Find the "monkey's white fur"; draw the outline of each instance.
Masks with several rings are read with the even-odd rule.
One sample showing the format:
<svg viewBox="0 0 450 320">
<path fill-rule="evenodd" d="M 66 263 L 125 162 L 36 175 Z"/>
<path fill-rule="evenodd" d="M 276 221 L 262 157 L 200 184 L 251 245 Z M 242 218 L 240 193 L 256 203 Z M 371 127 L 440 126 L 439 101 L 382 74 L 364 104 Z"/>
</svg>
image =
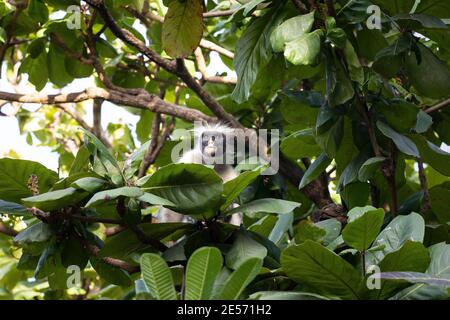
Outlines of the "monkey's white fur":
<svg viewBox="0 0 450 320">
<path fill-rule="evenodd" d="M 225 135 L 233 133 L 233 129 L 223 124 L 218 123 L 216 124 L 206 124 L 195 128 L 194 132 L 195 142 L 194 149 L 184 153 L 177 163 L 195 163 L 202 164 L 203 162 L 202 143 L 201 138 L 204 133 L 209 131 L 221 133 Z M 231 165 L 221 164 L 215 164 L 214 169 L 222 179 L 225 182 L 234 179 L 237 175 L 234 169 Z M 171 210 L 166 208 L 161 208 L 158 214 L 161 222 L 177 222 L 186 220 L 186 217 Z M 241 225 L 242 218 L 240 214 L 234 214 L 231 218 L 230 223 L 237 225 Z"/>
</svg>

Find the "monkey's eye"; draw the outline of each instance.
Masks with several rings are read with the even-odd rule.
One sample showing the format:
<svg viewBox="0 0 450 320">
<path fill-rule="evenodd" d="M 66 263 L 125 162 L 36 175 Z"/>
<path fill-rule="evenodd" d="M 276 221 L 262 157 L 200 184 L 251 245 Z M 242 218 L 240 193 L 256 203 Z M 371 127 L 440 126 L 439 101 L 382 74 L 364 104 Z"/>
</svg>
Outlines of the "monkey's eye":
<svg viewBox="0 0 450 320">
<path fill-rule="evenodd" d="M 215 136 L 213 136 L 211 137 L 212 141 L 215 141 Z"/>
</svg>

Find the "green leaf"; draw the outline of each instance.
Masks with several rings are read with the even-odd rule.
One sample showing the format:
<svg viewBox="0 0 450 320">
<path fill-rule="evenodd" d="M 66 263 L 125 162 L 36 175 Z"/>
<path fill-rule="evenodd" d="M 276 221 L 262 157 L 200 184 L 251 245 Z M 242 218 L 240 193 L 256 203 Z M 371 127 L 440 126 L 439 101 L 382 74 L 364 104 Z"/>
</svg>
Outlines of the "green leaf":
<svg viewBox="0 0 450 320">
<path fill-rule="evenodd" d="M 22 216 L 28 214 L 27 208 L 19 204 L 12 202 L 11 202 L 0 200 L 0 213 L 15 215 Z"/>
<path fill-rule="evenodd" d="M 221 205 L 221 210 L 225 210 L 229 206 L 230 206 L 235 199 L 239 196 L 242 191 L 260 175 L 261 171 L 260 169 L 256 169 L 258 170 L 248 171 L 244 172 L 235 178 L 231 180 L 226 182 L 224 185 L 223 195 L 226 201 Z"/>
<path fill-rule="evenodd" d="M 358 292 L 362 281 L 360 274 L 353 266 L 330 250 L 315 242 L 308 240 L 302 244 L 290 246 L 282 252 L 281 259 L 282 268 L 291 279 L 301 284 L 305 284 L 312 288 L 317 292 L 326 295 L 336 296 L 345 299 L 359 299 L 360 297 Z"/>
<path fill-rule="evenodd" d="M 208 300 L 211 296 L 215 280 L 222 269 L 223 261 L 221 252 L 217 248 L 211 247 L 204 247 L 195 251 L 190 257 L 186 267 L 185 294 L 185 300 Z"/>
<path fill-rule="evenodd" d="M 329 300 L 327 297 L 312 293 L 306 292 L 298 292 L 276 291 L 262 291 L 251 294 L 248 300 Z"/>
<path fill-rule="evenodd" d="M 450 221 L 450 188 L 446 187 L 446 183 L 432 187 L 429 191 L 429 195 L 431 208 L 433 212 L 441 223 L 446 224 Z"/>
<path fill-rule="evenodd" d="M 385 227 L 372 244 L 372 248 L 380 246 L 384 246 L 383 250 L 381 250 L 371 253 L 367 253 L 366 256 L 367 265 L 378 264 L 383 258 L 387 254 L 398 249 L 408 240 L 422 242 L 424 237 L 425 225 L 423 218 L 418 214 L 413 212 L 405 216 L 397 216 Z"/>
<path fill-rule="evenodd" d="M 89 163 L 89 159 L 90 155 L 89 151 L 85 145 L 82 145 L 79 149 L 75 158 L 72 164 L 69 172 L 69 176 L 71 176 L 77 173 L 84 172 L 85 172 Z"/>
<path fill-rule="evenodd" d="M 274 29 L 270 36 L 270 40 L 272 47 L 275 52 L 283 52 L 285 44 L 297 38 L 310 31 L 313 25 L 314 21 L 314 11 L 304 15 L 301 15 L 288 19 Z"/>
<path fill-rule="evenodd" d="M 143 195 L 138 197 L 137 199 L 140 201 L 148 203 L 152 205 L 172 206 L 174 206 L 176 205 L 172 202 L 168 200 L 155 195 L 150 193 L 144 192 L 144 194 Z"/>
<path fill-rule="evenodd" d="M 142 189 L 160 197 L 168 200 L 176 205 L 167 207 L 174 210 L 179 213 L 191 215 L 198 218 L 208 218 L 215 214 L 215 210 L 220 206 L 223 187 L 222 179 L 218 176 L 214 170 L 199 164 L 171 164 L 161 168 L 152 175 L 149 178 L 145 183 L 141 185 Z"/>
<path fill-rule="evenodd" d="M 426 140 L 423 136 L 419 135 L 410 135 L 410 137 L 414 142 L 418 148 L 423 161 L 427 163 L 440 173 L 446 176 L 450 176 L 450 167 L 448 164 L 450 160 L 450 153 L 443 150 L 434 144 Z"/>
<path fill-rule="evenodd" d="M 334 52 L 327 54 L 326 67 L 326 87 L 329 105 L 333 107 L 343 104 L 350 100 L 354 96 L 355 92 L 351 81 L 348 73 L 342 63 L 338 58 Z"/>
<path fill-rule="evenodd" d="M 416 157 L 420 157 L 419 151 L 418 151 L 417 147 L 412 140 L 405 136 L 398 133 L 391 128 L 386 124 L 378 120 L 376 124 L 378 128 L 384 135 L 392 140 L 400 151 L 408 155 Z"/>
<path fill-rule="evenodd" d="M 431 262 L 426 272 L 426 274 L 434 278 L 450 280 L 450 245 L 445 243 L 440 243 L 430 247 Z M 400 300 L 412 300 L 435 299 L 444 299 L 448 298 L 448 291 L 445 289 L 431 285 L 420 283 L 407 288 L 397 294 L 392 298 Z"/>
<path fill-rule="evenodd" d="M 202 37 L 203 32 L 202 7 L 202 3 L 197 0 L 186 0 L 182 1 L 171 1 L 162 26 L 162 42 L 163 48 L 170 56 L 179 58 L 188 56 L 198 45 Z"/>
<path fill-rule="evenodd" d="M 364 71 L 359 60 L 359 58 L 352 45 L 350 41 L 348 39 L 345 44 L 344 51 L 344 53 L 346 58 L 349 71 L 349 73 L 351 80 L 355 81 L 361 84 L 365 83 L 364 82 Z"/>
<path fill-rule="evenodd" d="M 227 267 L 234 270 L 238 269 L 240 265 L 249 259 L 254 257 L 259 258 L 262 260 L 267 256 L 267 249 L 262 245 L 254 240 L 247 234 L 242 232 L 238 232 L 231 248 L 228 252 L 225 257 Z"/>
<path fill-rule="evenodd" d="M 299 224 L 295 226 L 294 233 L 295 231 L 295 242 L 298 244 L 305 242 L 307 240 L 309 240 L 317 242 L 321 242 L 326 235 L 327 231 L 322 228 L 314 224 L 307 220 L 302 220 Z"/>
<path fill-rule="evenodd" d="M 171 272 L 166 262 L 160 256 L 156 254 L 147 253 L 142 255 L 140 261 L 143 279 L 153 295 L 159 300 L 177 300 L 177 294 L 175 289 Z"/>
<path fill-rule="evenodd" d="M 319 29 L 309 33 L 301 36 L 291 41 L 286 43 L 284 54 L 285 58 L 290 62 L 295 65 L 314 65 L 318 64 L 320 56 L 323 33 L 322 29 Z"/>
<path fill-rule="evenodd" d="M 36 175 L 37 177 L 39 188 L 39 192 L 43 193 L 48 191 L 58 178 L 57 174 L 55 172 L 48 169 L 44 166 L 36 162 L 25 160 L 4 158 L 0 160 L 0 199 L 13 202 L 19 202 L 22 198 L 33 195 L 32 191 L 28 187 L 28 181 L 32 175 Z"/>
<path fill-rule="evenodd" d="M 420 242 L 406 241 L 401 248 L 386 255 L 379 265 L 382 272 L 407 271 L 422 272 L 426 270 L 430 262 L 430 256 L 428 251 Z M 386 299 L 392 296 L 395 292 L 404 287 L 404 285 L 386 281 L 382 281 L 380 291 L 376 290 L 377 299 Z"/>
<path fill-rule="evenodd" d="M 126 197 L 133 198 L 137 198 L 144 195 L 144 192 L 140 188 L 136 187 L 123 187 L 119 188 L 108 190 L 97 192 L 88 202 L 85 207 L 95 206 L 102 202 L 114 200 L 121 196 Z"/>
<path fill-rule="evenodd" d="M 406 72 L 410 82 L 420 94 L 434 99 L 444 98 L 450 95 L 450 72 L 446 63 L 435 56 L 432 51 L 420 43 L 417 43 L 420 53 L 420 62 L 417 58 L 416 55 L 411 53 L 406 55 Z"/>
<path fill-rule="evenodd" d="M 218 294 L 217 299 L 222 300 L 237 300 L 241 296 L 242 292 L 260 272 L 262 265 L 262 260 L 258 258 L 254 257 L 249 259 L 240 265 L 229 277 L 224 284 L 220 293 Z"/>
<path fill-rule="evenodd" d="M 232 97 L 238 104 L 248 100 L 252 88 L 256 80 L 259 71 L 268 63 L 271 58 L 270 41 L 269 35 L 274 26 L 279 19 L 279 6 L 277 6 L 263 16 L 252 20 L 250 24 L 245 30 L 237 42 L 233 64 L 237 74 L 238 80 L 234 90 L 233 89 Z"/>
<path fill-rule="evenodd" d="M 417 114 L 417 120 L 416 125 L 414 129 L 417 133 L 425 133 L 430 128 L 433 123 L 433 118 L 427 113 L 421 110 Z"/>
<path fill-rule="evenodd" d="M 109 283 L 114 284 L 120 286 L 130 286 L 132 283 L 130 276 L 127 272 L 119 268 L 110 265 L 97 258 L 91 257 L 90 262 L 92 266 L 101 278 L 105 280 Z"/>
<path fill-rule="evenodd" d="M 317 143 L 312 129 L 305 129 L 296 132 L 283 139 L 280 146 L 280 151 L 284 154 L 290 159 L 294 161 L 303 157 L 311 157 L 320 155 L 321 150 Z"/>
<path fill-rule="evenodd" d="M 41 23 L 46 23 L 49 17 L 49 12 L 47 7 L 45 3 L 41 0 L 30 0 L 28 8 L 29 15 L 34 19 Z"/>
<path fill-rule="evenodd" d="M 28 56 L 23 60 L 21 65 L 19 69 L 19 73 L 27 73 L 29 77 L 28 78 L 29 82 L 34 85 L 36 90 L 40 91 L 44 88 L 47 83 L 48 78 L 47 61 L 47 54 L 45 50 L 44 50 L 35 58 Z"/>
<path fill-rule="evenodd" d="M 64 60 L 65 58 L 64 52 L 61 48 L 56 45 L 52 43 L 49 46 L 47 57 L 47 65 L 49 82 L 50 81 L 57 86 L 62 87 L 72 82 L 74 78 L 66 72 Z"/>
<path fill-rule="evenodd" d="M 324 172 L 331 162 L 332 160 L 324 153 L 322 153 L 308 168 L 304 174 L 301 180 L 299 185 L 299 189 L 301 189 L 314 180 L 323 172 Z"/>
<path fill-rule="evenodd" d="M 372 157 L 364 162 L 360 168 L 358 172 L 358 178 L 361 182 L 365 182 L 371 179 L 382 162 L 386 160 L 386 158 L 382 157 Z"/>
<path fill-rule="evenodd" d="M 365 211 L 362 215 L 348 223 L 343 230 L 342 233 L 343 238 L 346 244 L 360 251 L 364 251 L 367 250 L 378 234 L 383 224 L 384 218 L 384 209 L 376 209 L 378 210 Z M 351 214 L 351 210 L 348 214 L 350 216 Z"/>
<path fill-rule="evenodd" d="M 107 183 L 105 180 L 93 177 L 86 177 L 77 180 L 70 185 L 74 188 L 79 189 L 92 193 L 95 192 L 99 190 Z"/>
<path fill-rule="evenodd" d="M 328 246 L 331 243 L 337 238 L 339 237 L 341 229 L 341 224 L 337 219 L 333 218 L 325 220 L 321 221 L 320 221 L 314 224 L 318 227 L 326 231 L 326 233 L 322 240 L 324 246 Z"/>
<path fill-rule="evenodd" d="M 268 198 L 260 199 L 249 202 L 225 212 L 226 216 L 238 212 L 242 212 L 250 216 L 256 213 L 262 212 L 269 213 L 282 214 L 286 214 L 291 212 L 302 204 L 299 203 L 280 199 Z"/>
<path fill-rule="evenodd" d="M 382 279 L 395 280 L 404 280 L 413 283 L 423 283 L 429 285 L 436 286 L 434 287 L 450 288 L 450 279 L 441 278 L 439 277 L 431 276 L 425 273 L 413 272 L 383 272 L 379 274 Z"/>
<path fill-rule="evenodd" d="M 112 180 L 116 184 L 120 184 L 123 182 L 123 178 L 121 174 L 121 171 L 116 159 L 112 156 L 107 147 L 94 135 L 90 132 L 82 128 L 81 129 L 85 136 L 85 144 L 92 156 L 96 157 L 100 160 L 104 167 L 107 171 Z"/>
<path fill-rule="evenodd" d="M 74 188 L 71 187 L 63 189 L 40 194 L 39 195 L 25 198 L 22 199 L 22 203 L 29 208 L 34 207 L 38 208 L 44 211 L 52 211 L 61 208 L 66 207 L 79 202 L 85 198 L 88 194 L 87 192 L 78 190 Z"/>
<path fill-rule="evenodd" d="M 14 237 L 14 242 L 21 246 L 37 242 L 44 242 L 49 241 L 53 234 L 51 226 L 42 222 L 38 222 L 22 231 Z"/>
<path fill-rule="evenodd" d="M 5 43 L 7 35 L 6 34 L 6 30 L 5 32 L 4 28 L 0 27 L 0 41 L 1 43 Z"/>
</svg>

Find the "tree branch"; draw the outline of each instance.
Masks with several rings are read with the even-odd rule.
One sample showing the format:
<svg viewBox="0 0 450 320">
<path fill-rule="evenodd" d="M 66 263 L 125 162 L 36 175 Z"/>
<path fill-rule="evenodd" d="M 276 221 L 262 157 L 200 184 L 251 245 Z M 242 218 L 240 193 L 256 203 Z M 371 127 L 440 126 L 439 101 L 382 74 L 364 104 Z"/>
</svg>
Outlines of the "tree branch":
<svg viewBox="0 0 450 320">
<path fill-rule="evenodd" d="M 112 90 L 108 90 L 92 87 L 83 91 L 65 94 L 64 93 L 47 95 L 39 93 L 26 94 L 22 94 L 6 92 L 0 92 L 0 100 L 20 102 L 21 103 L 36 103 L 54 105 L 72 102 L 80 102 L 92 99 L 103 99 L 113 103 L 161 113 L 166 114 L 192 122 L 202 120 L 213 122 L 218 119 L 208 116 L 197 110 L 167 102 L 154 95 L 148 94 L 134 95 L 126 94 Z"/>
<path fill-rule="evenodd" d="M 197 67 L 199 71 L 202 75 L 202 79 L 209 82 L 214 83 L 232 84 L 236 84 L 238 80 L 234 77 L 213 76 L 209 76 L 207 71 L 205 59 L 203 55 L 202 51 L 200 47 L 198 47 L 194 52 L 197 64 Z"/>
<path fill-rule="evenodd" d="M 5 235 L 15 237 L 19 232 L 8 226 L 4 223 L 5 222 L 0 221 L 0 233 L 5 234 Z"/>
<path fill-rule="evenodd" d="M 447 99 L 425 110 L 424 111 L 424 112 L 429 113 L 439 110 L 446 107 L 450 105 L 450 98 Z"/>
</svg>

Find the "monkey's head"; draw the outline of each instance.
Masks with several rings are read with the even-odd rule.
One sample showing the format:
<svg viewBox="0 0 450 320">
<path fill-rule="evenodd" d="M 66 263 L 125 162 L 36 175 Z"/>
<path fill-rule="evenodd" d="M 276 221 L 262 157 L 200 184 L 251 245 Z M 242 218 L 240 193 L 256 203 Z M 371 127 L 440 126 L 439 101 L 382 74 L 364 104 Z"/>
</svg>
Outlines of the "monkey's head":
<svg viewBox="0 0 450 320">
<path fill-rule="evenodd" d="M 210 125 L 208 124 L 203 124 L 202 126 L 195 129 L 197 144 L 201 151 L 204 163 L 209 164 L 222 164 L 226 163 L 227 143 L 230 143 L 231 139 L 233 139 L 233 129 L 223 125 L 219 124 Z"/>
</svg>

